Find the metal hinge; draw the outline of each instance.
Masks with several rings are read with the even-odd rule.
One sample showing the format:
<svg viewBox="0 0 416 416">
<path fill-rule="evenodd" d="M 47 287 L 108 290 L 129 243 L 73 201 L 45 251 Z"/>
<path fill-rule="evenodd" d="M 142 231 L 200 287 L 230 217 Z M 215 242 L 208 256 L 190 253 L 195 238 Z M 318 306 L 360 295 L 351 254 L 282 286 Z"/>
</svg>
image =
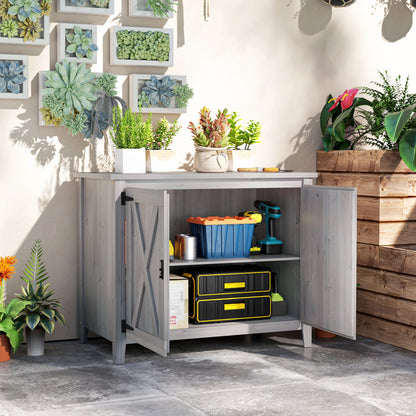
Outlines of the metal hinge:
<svg viewBox="0 0 416 416">
<path fill-rule="evenodd" d="M 163 280 L 164 278 L 164 260 L 162 260 L 164 259 L 160 260 L 161 266 L 159 270 L 160 272 L 159 278 Z"/>
<path fill-rule="evenodd" d="M 128 324 L 127 325 L 126 320 L 122 320 L 121 323 L 121 332 L 124 333 L 126 333 L 127 328 L 129 330 L 134 330 L 134 328 Z"/>
<path fill-rule="evenodd" d="M 122 192 L 121 195 L 121 205 L 124 206 L 126 205 L 126 202 L 131 201 L 133 201 L 133 197 L 127 196 L 125 192 Z"/>
</svg>

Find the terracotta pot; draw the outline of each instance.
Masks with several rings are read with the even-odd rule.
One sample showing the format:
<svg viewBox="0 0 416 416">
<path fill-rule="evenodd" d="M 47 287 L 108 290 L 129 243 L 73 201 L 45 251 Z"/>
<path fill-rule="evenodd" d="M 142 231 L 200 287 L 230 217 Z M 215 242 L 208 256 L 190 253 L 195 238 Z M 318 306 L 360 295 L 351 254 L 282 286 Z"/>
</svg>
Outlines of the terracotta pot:
<svg viewBox="0 0 416 416">
<path fill-rule="evenodd" d="M 2 362 L 10 360 L 11 346 L 10 342 L 8 337 L 3 333 L 4 334 L 0 334 L 0 362 Z"/>
<path fill-rule="evenodd" d="M 319 338 L 327 338 L 325 339 L 331 338 L 335 338 L 336 336 L 337 335 L 320 329 L 315 328 L 315 336 Z"/>
</svg>

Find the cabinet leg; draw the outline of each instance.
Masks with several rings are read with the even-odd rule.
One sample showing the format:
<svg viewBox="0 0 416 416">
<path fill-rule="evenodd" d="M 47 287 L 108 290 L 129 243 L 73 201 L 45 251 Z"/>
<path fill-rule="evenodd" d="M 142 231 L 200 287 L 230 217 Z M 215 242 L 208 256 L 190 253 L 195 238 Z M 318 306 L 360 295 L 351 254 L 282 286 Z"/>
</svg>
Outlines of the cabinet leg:
<svg viewBox="0 0 416 416">
<path fill-rule="evenodd" d="M 305 348 L 309 348 L 312 347 L 312 328 L 310 325 L 302 324 L 303 346 L 304 345 Z"/>
<path fill-rule="evenodd" d="M 113 363 L 117 365 L 124 364 L 125 360 L 126 345 L 126 341 L 125 336 L 124 338 L 116 341 L 112 342 L 112 351 Z"/>
</svg>

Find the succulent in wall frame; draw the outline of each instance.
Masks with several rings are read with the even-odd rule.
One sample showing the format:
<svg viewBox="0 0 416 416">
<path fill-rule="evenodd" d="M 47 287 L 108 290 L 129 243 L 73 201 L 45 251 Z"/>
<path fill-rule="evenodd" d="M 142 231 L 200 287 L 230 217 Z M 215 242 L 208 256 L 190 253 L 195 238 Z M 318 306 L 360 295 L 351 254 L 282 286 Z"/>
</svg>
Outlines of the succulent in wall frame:
<svg viewBox="0 0 416 416">
<path fill-rule="evenodd" d="M 107 8 L 109 4 L 109 0 L 90 0 L 91 5 L 95 6 L 96 7 L 103 8 Z"/>
<path fill-rule="evenodd" d="M 3 36 L 7 36 L 8 38 L 12 38 L 17 36 L 18 34 L 19 25 L 18 24 L 15 20 L 11 19 L 4 19 L 0 24 L 0 32 L 1 32 Z"/>
<path fill-rule="evenodd" d="M 10 92 L 14 94 L 19 94 L 21 91 L 21 86 L 26 79 L 23 73 L 25 66 L 20 64 L 19 61 L 8 61 L 0 60 L 0 93 Z"/>
<path fill-rule="evenodd" d="M 173 0 L 147 0 L 147 7 L 151 8 L 156 16 L 163 17 L 168 17 L 168 13 L 171 12 L 175 12 L 174 6 L 178 3 L 177 2 Z"/>
<path fill-rule="evenodd" d="M 42 10 L 39 4 L 38 0 L 8 0 L 11 5 L 8 10 L 8 14 L 11 16 L 17 16 L 17 18 L 20 22 L 24 21 L 28 19 L 33 22 L 35 22 L 40 18 L 42 14 Z"/>
<path fill-rule="evenodd" d="M 355 2 L 357 0 L 323 0 L 323 2 L 334 7 L 343 7 L 348 6 Z"/>
<path fill-rule="evenodd" d="M 74 26 L 73 30 L 66 34 L 66 38 L 68 45 L 66 48 L 66 53 L 70 54 L 74 54 L 78 58 L 84 58 L 93 59 L 93 52 L 98 50 L 98 46 L 93 42 L 91 30 L 84 30 L 77 26 Z"/>
</svg>

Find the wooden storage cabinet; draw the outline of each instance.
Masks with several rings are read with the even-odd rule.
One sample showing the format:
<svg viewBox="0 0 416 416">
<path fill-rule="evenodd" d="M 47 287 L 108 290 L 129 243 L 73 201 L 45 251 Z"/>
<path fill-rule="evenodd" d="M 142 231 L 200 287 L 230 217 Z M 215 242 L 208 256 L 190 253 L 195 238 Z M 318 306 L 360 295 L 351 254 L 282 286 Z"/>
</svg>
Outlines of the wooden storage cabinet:
<svg viewBox="0 0 416 416">
<path fill-rule="evenodd" d="M 197 173 L 143 174 L 82 173 L 74 175 L 80 180 L 80 341 L 85 343 L 88 329 L 113 343 L 113 361 L 119 364 L 124 362 L 126 343 L 136 342 L 164 356 L 168 355 L 170 341 L 185 339 L 294 330 L 303 330 L 304 346 L 311 346 L 311 326 L 355 339 L 356 237 L 356 189 L 350 188 L 312 186 L 316 173 L 246 173 L 203 174 Z M 196 325 L 191 325 L 186 329 L 169 330 L 169 274 L 186 266 L 234 263 L 258 263 L 277 272 L 279 277 L 279 291 L 288 303 L 288 314 L 265 319 Z M 173 241 L 176 234 L 190 231 L 186 218 L 191 216 L 234 215 L 243 210 L 252 210 L 255 199 L 274 201 L 281 207 L 282 217 L 277 221 L 278 229 L 277 237 L 283 241 L 282 255 L 263 255 L 243 258 L 185 261 L 169 261 L 169 239 Z M 264 222 L 254 229 L 258 237 L 265 236 L 266 228 Z"/>
</svg>

